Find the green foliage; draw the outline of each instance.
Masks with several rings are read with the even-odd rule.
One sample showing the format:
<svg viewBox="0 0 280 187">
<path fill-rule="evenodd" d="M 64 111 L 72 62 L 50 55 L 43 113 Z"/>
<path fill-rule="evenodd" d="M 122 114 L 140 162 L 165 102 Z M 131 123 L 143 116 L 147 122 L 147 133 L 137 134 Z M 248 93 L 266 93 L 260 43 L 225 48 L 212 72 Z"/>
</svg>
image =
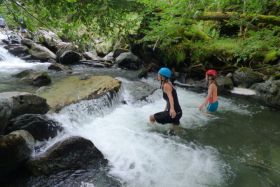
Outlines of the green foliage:
<svg viewBox="0 0 280 187">
<path fill-rule="evenodd" d="M 159 52 L 166 63 L 172 63 L 179 64 L 185 62 L 189 59 L 195 63 L 203 61 L 213 56 L 221 61 L 228 62 L 233 62 L 237 65 L 243 65 L 247 63 L 269 61 L 275 57 L 275 50 L 278 54 L 280 45 L 280 28 L 275 26 L 260 29 L 259 25 L 254 25 L 255 18 L 248 20 L 239 16 L 234 17 L 222 24 L 233 25 L 240 28 L 241 35 L 231 39 L 220 36 L 220 28 L 216 22 L 210 21 L 198 21 L 193 19 L 205 11 L 237 12 L 239 14 L 255 15 L 259 14 L 272 15 L 279 15 L 280 9 L 280 5 L 279 0 L 186 0 L 74 0 L 0 0 L 0 10 L 5 16 L 11 25 L 16 26 L 20 17 L 24 18 L 29 30 L 34 31 L 40 27 L 48 28 L 55 31 L 65 40 L 73 41 L 81 47 L 89 46 L 93 45 L 96 38 L 102 39 L 111 44 L 120 43 L 126 43 L 129 35 L 134 34 L 138 34 L 136 43 L 141 44 Z"/>
<path fill-rule="evenodd" d="M 279 36 L 275 35 L 275 31 L 266 29 L 256 32 L 250 31 L 249 33 L 249 37 L 245 39 L 242 43 L 240 41 L 241 45 L 239 49 L 235 51 L 235 55 L 237 58 L 237 63 L 242 62 L 248 61 L 250 62 L 254 61 L 256 62 L 260 62 L 264 61 L 265 56 L 269 51 L 273 51 L 277 50 L 280 46 L 280 40 Z"/>
</svg>

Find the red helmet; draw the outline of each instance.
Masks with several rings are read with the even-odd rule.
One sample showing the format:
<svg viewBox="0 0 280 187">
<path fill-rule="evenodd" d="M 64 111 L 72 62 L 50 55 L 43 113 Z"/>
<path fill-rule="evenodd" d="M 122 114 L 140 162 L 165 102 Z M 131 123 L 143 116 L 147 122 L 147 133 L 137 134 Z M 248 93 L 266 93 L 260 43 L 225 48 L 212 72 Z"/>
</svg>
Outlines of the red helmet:
<svg viewBox="0 0 280 187">
<path fill-rule="evenodd" d="M 206 75 L 217 76 L 217 71 L 213 69 L 211 69 L 207 71 L 206 74 Z"/>
</svg>

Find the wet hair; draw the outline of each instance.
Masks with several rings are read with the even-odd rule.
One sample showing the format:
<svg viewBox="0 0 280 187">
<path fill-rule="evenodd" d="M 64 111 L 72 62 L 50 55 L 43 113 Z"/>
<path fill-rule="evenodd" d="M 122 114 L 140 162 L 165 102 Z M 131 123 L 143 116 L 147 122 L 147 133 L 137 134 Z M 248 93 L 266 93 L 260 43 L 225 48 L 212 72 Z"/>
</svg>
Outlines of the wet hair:
<svg viewBox="0 0 280 187">
<path fill-rule="evenodd" d="M 216 76 L 210 75 L 209 74 L 207 78 L 208 80 L 207 80 L 209 84 L 209 80 L 214 80 L 213 81 L 215 85 L 217 85 L 216 78 Z"/>
</svg>

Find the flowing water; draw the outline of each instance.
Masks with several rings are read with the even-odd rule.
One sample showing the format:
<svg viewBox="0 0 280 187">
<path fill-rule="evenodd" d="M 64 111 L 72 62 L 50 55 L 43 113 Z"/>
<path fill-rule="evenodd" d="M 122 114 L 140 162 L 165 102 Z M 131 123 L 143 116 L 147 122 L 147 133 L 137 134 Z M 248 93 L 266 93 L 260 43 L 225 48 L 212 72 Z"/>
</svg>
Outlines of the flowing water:
<svg viewBox="0 0 280 187">
<path fill-rule="evenodd" d="M 162 110 L 165 105 L 159 86 L 152 78 L 139 80 L 131 79 L 133 73 L 122 71 L 104 69 L 97 72 L 110 74 L 122 81 L 122 90 L 112 99 L 107 95 L 95 100 L 85 101 L 67 107 L 58 113 L 48 115 L 64 124 L 65 132 L 55 138 L 45 142 L 37 142 L 44 144 L 38 152 L 42 152 L 59 140 L 74 135 L 81 136 L 91 140 L 109 162 L 108 166 L 69 173 L 62 173 L 48 177 L 36 178 L 29 179 L 25 184 L 29 186 L 79 186 L 86 187 L 116 186 L 139 187 L 200 187 L 211 186 L 246 187 L 250 186 L 257 187 L 269 186 L 275 187 L 280 185 L 280 128 L 279 124 L 280 118 L 279 111 L 273 111 L 260 105 L 247 97 L 238 97 L 228 96 L 220 97 L 220 109 L 215 115 L 208 116 L 200 112 L 197 107 L 203 100 L 205 93 L 197 93 L 181 88 L 176 88 L 183 113 L 180 128 L 173 129 L 171 125 L 152 125 L 148 123 L 149 115 Z M 13 90 L 18 86 L 16 80 L 11 75 L 23 69 L 46 69 L 46 64 L 36 63 L 30 64 L 19 60 L 19 64 L 11 62 L 11 57 L 7 57 L 5 50 L 0 49 L 0 53 L 9 59 L 0 62 L 1 66 L 0 75 L 0 91 L 6 91 Z M 84 71 L 78 66 L 74 71 Z M 26 90 L 22 85 L 19 90 Z M 6 87 L 2 87 L 5 82 Z M 14 67 L 9 69 L 10 65 Z"/>
</svg>

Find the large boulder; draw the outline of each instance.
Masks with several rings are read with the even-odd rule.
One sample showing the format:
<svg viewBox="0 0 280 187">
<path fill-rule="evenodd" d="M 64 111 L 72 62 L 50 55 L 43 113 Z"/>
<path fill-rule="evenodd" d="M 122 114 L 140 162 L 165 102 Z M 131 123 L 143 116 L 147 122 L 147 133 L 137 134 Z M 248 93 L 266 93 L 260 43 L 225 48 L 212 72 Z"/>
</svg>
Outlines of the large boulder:
<svg viewBox="0 0 280 187">
<path fill-rule="evenodd" d="M 257 97 L 267 105 L 276 108 L 280 109 L 280 80 L 272 80 L 274 81 L 269 80 L 263 83 L 260 83 L 256 84 L 252 87 L 257 91 Z"/>
<path fill-rule="evenodd" d="M 2 92 L 4 93 L 0 93 L 0 122 L 1 120 L 0 129 L 0 134 L 2 134 L 7 124 L 10 119 L 26 113 L 37 114 L 44 114 L 48 111 L 49 107 L 46 102 L 46 99 L 40 97 L 33 94 L 28 93 L 24 92 Z"/>
<path fill-rule="evenodd" d="M 249 68 L 243 67 L 241 68 L 240 68 L 233 73 L 233 81 L 236 86 L 238 86 L 248 88 L 254 84 L 254 83 L 258 83 L 263 81 L 263 75 L 260 73 L 256 72 Z"/>
<path fill-rule="evenodd" d="M 116 62 L 118 66 L 118 67 L 132 70 L 138 70 L 142 65 L 142 61 L 136 56 L 132 53 L 130 52 L 124 52 L 126 53 L 122 53 L 116 58 Z"/>
<path fill-rule="evenodd" d="M 66 50 L 68 51 L 64 51 L 59 57 L 58 55 L 58 62 L 62 64 L 76 64 L 80 61 L 81 57 L 81 54 L 77 52 L 70 50 Z"/>
<path fill-rule="evenodd" d="M 29 51 L 29 52 L 32 56 L 33 57 L 39 60 L 46 61 L 50 59 L 54 59 L 54 60 L 56 59 L 56 55 L 51 51 L 47 48 L 41 45 L 34 43 L 33 43 L 30 50 Z"/>
<path fill-rule="evenodd" d="M 233 83 L 232 79 L 230 77 L 224 76 L 219 76 L 216 80 L 218 87 L 219 92 L 228 91 L 232 90 L 234 86 Z"/>
<path fill-rule="evenodd" d="M 63 130 L 63 129 L 60 123 L 53 120 L 44 115 L 38 114 L 25 114 L 20 116 L 19 116 L 10 120 L 9 124 L 7 125 L 6 132 L 7 133 L 17 130 L 25 130 L 29 132 L 35 139 L 40 141 L 49 139 L 50 138 L 54 138 L 58 133 L 59 132 Z"/>
<path fill-rule="evenodd" d="M 46 89 L 39 93 L 40 96 L 47 99 L 48 104 L 50 105 L 53 110 L 58 111 L 65 106 L 69 105 L 73 103 L 76 103 L 82 100 L 88 100 L 93 99 L 102 95 L 108 92 L 117 92 L 121 86 L 121 82 L 118 80 L 108 76 L 92 76 L 82 80 L 79 76 L 71 76 L 56 82 Z"/>
<path fill-rule="evenodd" d="M 25 162 L 29 159 L 30 159 L 33 149 L 35 142 L 31 134 L 26 131 L 22 130 L 18 130 L 20 131 L 15 131 L 9 134 L 4 136 L 0 136 L 0 181 L 6 177 L 10 175 L 10 173 L 15 171 Z"/>
<path fill-rule="evenodd" d="M 48 175 L 56 173 L 60 171 L 74 169 L 80 169 L 87 168 L 87 166 L 91 164 L 95 164 L 99 162 L 106 162 L 102 154 L 94 145 L 90 140 L 85 139 L 81 137 L 71 137 L 55 144 L 44 153 L 32 159 L 27 163 L 27 167 L 33 175 Z"/>
<path fill-rule="evenodd" d="M 23 45 L 17 45 L 19 44 L 15 45 L 16 44 L 12 45 L 8 45 L 4 47 L 12 54 L 16 56 L 20 57 L 28 55 L 28 47 L 27 47 Z"/>
<path fill-rule="evenodd" d="M 57 47 L 60 42 L 62 42 L 62 41 L 54 32 L 40 29 L 40 30 L 37 31 L 34 36 L 34 41 L 42 44 L 52 51 L 56 52 L 57 51 Z"/>
</svg>

